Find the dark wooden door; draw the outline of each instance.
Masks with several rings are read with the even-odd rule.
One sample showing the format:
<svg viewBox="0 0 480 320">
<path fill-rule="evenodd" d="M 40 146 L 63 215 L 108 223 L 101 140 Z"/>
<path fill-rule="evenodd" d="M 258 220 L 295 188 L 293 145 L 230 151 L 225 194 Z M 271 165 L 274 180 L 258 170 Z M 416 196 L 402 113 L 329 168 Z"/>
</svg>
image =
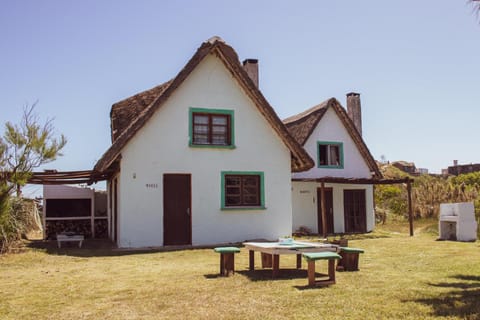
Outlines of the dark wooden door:
<svg viewBox="0 0 480 320">
<path fill-rule="evenodd" d="M 182 245 L 191 244 L 191 174 L 164 174 L 163 178 L 164 214 L 164 245 Z"/>
<path fill-rule="evenodd" d="M 333 190 L 330 188 L 324 188 L 325 200 L 326 219 L 327 229 L 327 234 L 334 234 L 334 224 L 333 201 Z M 323 223 L 321 207 L 321 203 L 322 199 L 321 194 L 321 188 L 317 188 L 317 196 L 318 202 L 317 200 L 318 228 L 318 232 L 320 235 L 323 231 Z"/>
<path fill-rule="evenodd" d="M 344 190 L 344 209 L 345 229 L 345 233 L 366 233 L 366 205 L 365 190 Z"/>
</svg>

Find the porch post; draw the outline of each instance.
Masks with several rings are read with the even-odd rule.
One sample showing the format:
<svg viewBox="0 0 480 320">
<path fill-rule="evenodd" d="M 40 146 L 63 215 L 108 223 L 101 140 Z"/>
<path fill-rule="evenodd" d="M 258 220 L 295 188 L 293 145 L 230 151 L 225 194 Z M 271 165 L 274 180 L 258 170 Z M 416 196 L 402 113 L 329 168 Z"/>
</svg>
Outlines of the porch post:
<svg viewBox="0 0 480 320">
<path fill-rule="evenodd" d="M 408 203 L 408 208 L 409 220 L 410 236 L 412 236 L 414 235 L 413 226 L 413 211 L 412 206 L 411 189 L 411 181 L 409 178 L 407 181 L 407 185 Z"/>
<path fill-rule="evenodd" d="M 326 217 L 325 198 L 325 183 L 323 182 L 321 182 L 321 205 L 322 225 L 322 237 L 325 238 L 327 237 L 327 226 Z"/>
</svg>

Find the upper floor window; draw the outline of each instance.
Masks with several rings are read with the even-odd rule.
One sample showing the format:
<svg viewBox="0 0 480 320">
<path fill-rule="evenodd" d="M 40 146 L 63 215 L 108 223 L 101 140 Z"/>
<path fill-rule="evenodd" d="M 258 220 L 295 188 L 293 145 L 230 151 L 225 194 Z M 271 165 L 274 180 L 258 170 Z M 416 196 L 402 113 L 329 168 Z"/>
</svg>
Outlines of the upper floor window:
<svg viewBox="0 0 480 320">
<path fill-rule="evenodd" d="M 344 168 L 343 149 L 343 143 L 339 142 L 317 142 L 318 150 L 318 167 L 329 168 Z"/>
<path fill-rule="evenodd" d="M 233 130 L 234 126 L 233 111 L 229 110 L 207 109 L 190 108 L 190 146 L 203 146 L 226 147 L 230 148 L 234 147 L 234 139 Z"/>
</svg>

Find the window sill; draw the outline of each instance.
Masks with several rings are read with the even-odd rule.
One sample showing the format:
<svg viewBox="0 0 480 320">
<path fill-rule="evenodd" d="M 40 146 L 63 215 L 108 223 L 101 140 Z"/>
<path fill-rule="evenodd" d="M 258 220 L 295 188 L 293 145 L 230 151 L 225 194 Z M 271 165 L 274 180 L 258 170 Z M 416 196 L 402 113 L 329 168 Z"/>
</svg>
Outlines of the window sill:
<svg viewBox="0 0 480 320">
<path fill-rule="evenodd" d="M 250 210 L 248 211 L 255 210 L 264 210 L 268 209 L 264 206 L 247 207 L 243 207 L 239 206 L 237 207 L 222 207 L 221 210 L 224 211 L 239 211 Z"/>
<path fill-rule="evenodd" d="M 344 169 L 344 166 L 342 165 L 338 166 L 330 165 L 319 165 L 316 167 L 324 169 Z"/>
<path fill-rule="evenodd" d="M 210 145 L 204 144 L 206 145 L 194 144 L 189 144 L 189 147 L 194 148 L 205 148 L 222 149 L 234 149 L 237 147 L 234 145 Z"/>
</svg>

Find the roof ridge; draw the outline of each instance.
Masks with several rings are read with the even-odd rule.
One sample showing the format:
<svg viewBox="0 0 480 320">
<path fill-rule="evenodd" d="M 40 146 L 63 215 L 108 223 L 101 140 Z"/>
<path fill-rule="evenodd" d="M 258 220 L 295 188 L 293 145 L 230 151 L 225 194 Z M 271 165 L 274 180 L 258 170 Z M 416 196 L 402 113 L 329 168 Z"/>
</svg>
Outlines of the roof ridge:
<svg viewBox="0 0 480 320">
<path fill-rule="evenodd" d="M 331 99 L 328 99 L 304 111 L 286 118 L 282 120 L 284 124 L 289 124 L 293 122 L 295 122 L 304 118 L 319 110 L 324 108 L 327 107 Z"/>
</svg>

